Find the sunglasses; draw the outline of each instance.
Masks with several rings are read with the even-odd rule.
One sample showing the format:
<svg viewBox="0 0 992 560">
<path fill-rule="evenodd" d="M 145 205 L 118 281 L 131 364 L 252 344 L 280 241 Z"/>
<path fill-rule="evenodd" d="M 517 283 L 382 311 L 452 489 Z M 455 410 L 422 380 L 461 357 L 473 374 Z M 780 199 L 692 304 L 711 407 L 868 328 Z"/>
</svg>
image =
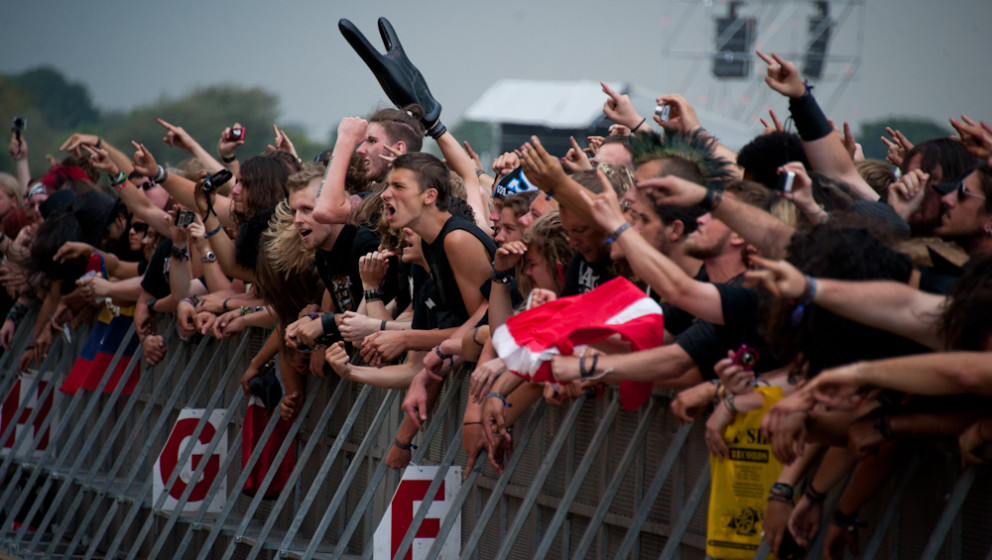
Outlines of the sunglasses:
<svg viewBox="0 0 992 560">
<path fill-rule="evenodd" d="M 956 191 L 958 203 L 964 202 L 968 196 L 985 200 L 987 196 L 969 191 L 966 187 L 963 180 L 958 180 L 958 181 L 947 183 L 936 183 L 931 186 L 943 196 Z"/>
<path fill-rule="evenodd" d="M 149 226 L 147 223 L 131 223 L 131 229 L 135 232 L 141 234 L 146 234 L 148 230 Z"/>
</svg>

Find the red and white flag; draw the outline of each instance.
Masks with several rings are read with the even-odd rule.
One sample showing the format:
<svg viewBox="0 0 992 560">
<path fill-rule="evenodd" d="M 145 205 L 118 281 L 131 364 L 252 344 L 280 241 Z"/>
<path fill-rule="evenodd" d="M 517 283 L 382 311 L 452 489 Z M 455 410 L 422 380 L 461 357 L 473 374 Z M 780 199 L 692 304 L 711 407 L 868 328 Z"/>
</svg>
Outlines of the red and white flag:
<svg viewBox="0 0 992 560">
<path fill-rule="evenodd" d="M 661 307 L 625 278 L 616 278 L 587 293 L 558 299 L 513 316 L 493 334 L 493 344 L 499 356 L 510 371 L 529 380 L 537 382 L 556 382 L 551 374 L 550 361 L 554 355 L 573 355 L 577 346 L 588 345 L 618 334 L 636 351 L 661 346 L 664 335 L 664 325 Z M 650 395 L 652 383 L 623 381 L 621 385 L 621 399 L 626 410 L 633 410 L 646 402 Z"/>
</svg>

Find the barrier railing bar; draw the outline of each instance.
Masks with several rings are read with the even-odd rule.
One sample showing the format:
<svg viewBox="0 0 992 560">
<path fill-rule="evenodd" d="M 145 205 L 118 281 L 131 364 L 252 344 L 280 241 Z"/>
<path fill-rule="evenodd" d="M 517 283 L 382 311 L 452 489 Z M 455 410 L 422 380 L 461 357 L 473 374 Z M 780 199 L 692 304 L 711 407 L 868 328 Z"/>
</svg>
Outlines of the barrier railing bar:
<svg viewBox="0 0 992 560">
<path fill-rule="evenodd" d="M 254 560 L 261 551 L 279 515 L 293 493 L 288 487 L 296 485 L 300 478 L 308 460 L 322 438 L 318 435 L 324 432 L 333 415 L 333 413 L 349 385 L 347 381 L 339 380 L 319 419 L 314 427 L 313 436 L 308 441 L 302 452 L 298 456 L 296 465 L 290 475 L 291 485 L 287 484 L 287 489 L 281 492 L 258 536 L 245 560 Z M 233 506 L 233 502 L 229 502 L 228 506 L 222 514 L 221 520 L 211 531 L 212 538 L 208 537 L 207 544 L 207 550 L 212 544 L 223 523 Z M 318 391 L 314 390 L 311 394 L 310 399 L 316 400 Z"/>
<path fill-rule="evenodd" d="M 489 499 L 476 519 L 476 525 L 471 534 L 467 543 L 463 544 L 461 560 L 467 560 L 474 552 L 493 514 L 503 495 L 503 491 L 509 483 L 511 477 L 522 458 L 528 443 L 542 421 L 546 410 L 546 405 L 543 399 L 539 399 L 536 406 L 532 408 L 530 420 L 527 425 L 524 433 L 513 455 L 493 489 Z"/>
<path fill-rule="evenodd" d="M 144 444 L 123 480 L 136 481 L 139 472 L 143 469 L 155 446 L 158 435 L 171 426 L 168 422 L 180 397 L 180 392 L 170 388 L 169 396 L 144 440 Z M 92 558 L 107 531 L 120 504 L 130 501 L 129 486 L 119 491 L 113 490 L 112 486 L 107 486 L 107 496 L 114 498 L 110 504 L 109 509 L 86 551 L 85 558 Z M 117 533 L 116 541 L 122 538 L 140 511 L 144 499 L 152 485 L 152 478 L 150 475 L 141 487 Z M 191 358 L 183 370 L 178 386 L 185 386 L 206 350 L 209 340 L 204 336 L 198 344 Z M 193 390 L 193 394 L 200 394 L 206 389 L 210 377 L 202 374 Z M 182 353 L 175 350 L 167 366 L 168 371 L 175 369 Z M 150 400 L 142 414 L 142 418 L 149 418 L 154 412 L 156 401 Z M 131 440 L 137 439 L 142 424 L 136 424 Z M 244 337 L 238 348 L 247 346 L 247 337 Z M 122 454 L 119 461 L 127 461 L 126 454 Z M 90 511 L 99 505 L 95 502 Z M 115 546 L 112 541 L 111 550 Z"/>
<path fill-rule="evenodd" d="M 701 470 L 693 489 L 681 513 L 673 525 L 670 535 L 660 556 L 660 560 L 671 560 L 679 551 L 683 536 L 691 521 L 710 484 L 710 463 L 706 462 L 705 467 Z M 618 558 L 626 558 L 626 554 L 618 554 Z"/>
<path fill-rule="evenodd" d="M 145 506 L 144 501 L 148 498 L 153 486 L 153 476 L 148 476 L 143 484 L 125 516 L 124 522 L 120 525 L 105 557 L 115 558 L 124 538 L 131 526 Z M 142 450 L 143 456 L 148 457 L 156 443 L 154 438 L 158 434 L 165 434 L 171 427 L 175 405 L 180 397 L 179 391 L 173 391 L 157 420 L 155 429 L 151 431 Z M 197 369 L 208 345 L 208 340 L 205 336 L 200 342 L 192 358 L 187 364 L 186 368 L 187 372 Z M 192 395 L 199 395 L 204 393 L 209 385 L 209 375 L 201 375 Z M 92 558 L 103 533 L 97 533 L 86 554 L 86 559 Z M 136 477 L 138 472 L 143 468 L 142 462 L 136 461 L 127 478 Z M 149 518 L 153 517 L 152 511 L 148 513 Z M 202 424 L 197 426 L 202 432 Z M 126 501 L 128 496 L 123 496 Z"/>
<path fill-rule="evenodd" d="M 456 437 L 450 440 L 450 444 L 435 476 L 427 490 L 425 496 L 399 546 L 392 560 L 403 560 L 429 510 L 434 501 L 434 497 L 444 480 L 460 449 L 459 444 L 463 427 L 459 426 L 456 432 Z M 452 509 L 448 512 L 457 516 L 461 511 Z"/>
<path fill-rule="evenodd" d="M 452 501 L 451 512 L 461 512 L 464 505 L 469 495 L 475 488 L 475 482 L 481 473 L 488 458 L 486 451 L 482 449 L 473 468 L 463 482 L 461 488 Z M 445 516 L 441 523 L 438 534 L 427 555 L 428 558 L 438 558 L 440 550 L 458 518 L 458 514 Z M 373 548 L 368 546 L 362 560 L 368 560 L 371 556 Z"/>
<path fill-rule="evenodd" d="M 919 560 L 934 560 L 938 555 L 946 537 L 960 510 L 975 479 L 978 468 L 973 466 L 964 471 L 959 477 L 937 524 L 931 535 L 926 547 Z"/>
<path fill-rule="evenodd" d="M 4 355 L 0 359 L 0 370 L 2 377 L 0 383 L 0 395 L 6 395 L 15 382 L 19 377 L 18 369 L 14 364 L 14 360 L 22 356 L 30 340 L 32 328 L 15 329 L 14 338 L 11 345 L 11 349 L 4 351 Z M 35 324 L 37 317 L 37 312 L 32 312 L 26 319 L 22 319 L 22 325 L 31 325 Z"/>
<path fill-rule="evenodd" d="M 213 455 L 216 449 L 224 438 L 232 419 L 238 411 L 245 394 L 241 391 L 235 391 L 234 399 L 227 406 L 226 411 L 221 421 L 221 429 L 216 431 L 213 437 L 203 452 L 204 459 L 199 462 L 190 480 L 195 481 L 200 479 L 208 463 L 207 458 Z M 160 529 L 158 537 L 148 555 L 149 558 L 157 558 L 158 554 L 165 542 L 171 537 L 170 533 L 178 520 L 196 484 L 191 483 L 185 485 L 172 515 L 168 516 L 165 526 Z M 274 413 L 263 434 L 271 434 L 278 420 L 278 415 Z M 226 475 L 226 471 L 219 471 L 215 481 L 219 486 L 219 479 Z M 252 455 L 256 460 L 261 454 L 261 449 L 255 449 Z M 249 473 L 254 465 L 250 463 L 246 469 Z M 228 456 L 235 454 L 229 448 Z M 191 534 L 192 528 L 188 527 L 186 532 Z M 219 387 L 222 391 L 224 383 L 219 383 Z M 207 503 L 200 506 L 206 507 Z"/>
<path fill-rule="evenodd" d="M 81 504 L 87 487 L 91 485 L 99 473 L 99 466 L 105 461 L 114 446 L 103 444 L 100 448 L 97 458 L 91 461 L 92 468 L 81 477 L 77 477 L 78 470 L 83 466 L 79 464 L 88 453 L 82 451 L 68 478 L 75 484 L 79 485 L 78 491 L 74 493 L 73 500 L 67 510 L 61 512 L 63 521 L 58 527 L 46 550 L 46 556 L 53 555 L 57 544 L 61 542 L 69 525 L 69 521 Z M 115 441 L 128 420 L 127 414 L 138 400 L 138 396 L 143 388 L 148 376 L 139 376 L 130 399 L 126 400 L 125 413 L 119 415 L 106 438 L 107 441 Z M 135 368 L 142 356 L 142 348 L 138 347 L 131 359 L 102 415 L 109 415 L 123 388 L 135 373 Z M 56 506 L 66 497 L 60 497 L 73 485 L 67 482 L 62 487 L 50 507 L 40 526 L 47 527 L 56 510 L 61 509 Z M 28 546 L 33 550 L 39 545 L 43 532 L 39 531 Z M 102 423 L 99 419 L 94 431 L 98 431 Z"/>
<path fill-rule="evenodd" d="M 87 454 L 93 441 L 99 437 L 98 430 L 103 427 L 100 422 L 96 429 L 90 433 L 91 437 L 83 439 L 82 447 L 77 454 L 68 453 L 68 448 L 57 455 L 53 466 L 41 465 L 41 470 L 50 473 L 45 479 L 39 494 L 42 498 L 35 501 L 30 507 L 27 519 L 32 519 L 39 509 L 44 503 L 54 480 L 63 480 L 62 484 L 56 498 L 60 499 L 70 487 L 82 458 Z M 81 419 L 88 419 L 93 415 L 106 387 L 122 357 L 130 339 L 134 334 L 133 322 L 129 327 L 110 364 L 102 376 L 96 390 L 87 396 L 88 401 L 81 415 Z M 75 442 L 82 438 L 85 421 L 73 422 L 68 442 Z M 28 524 L 22 524 L 14 539 L 14 546 L 16 549 L 27 532 Z M 76 459 L 69 472 L 62 472 L 71 455 Z M 97 418 L 105 421 L 109 414 L 108 409 Z M 114 392 L 119 397 L 123 384 L 119 383 Z M 50 521 L 51 515 L 44 516 Z M 44 525 L 38 529 L 45 530 Z M 77 390 L 77 392 L 85 392 L 85 390 Z M 50 510 L 49 514 L 55 513 Z"/>
<path fill-rule="evenodd" d="M 298 508 L 297 513 L 286 533 L 282 542 L 279 547 L 279 555 L 286 556 L 292 542 L 304 521 L 306 516 L 322 489 L 320 481 L 324 481 L 360 414 L 362 408 L 373 388 L 366 384 L 362 388 L 342 426 L 335 437 L 334 441 L 304 498 Z M 317 439 L 321 436 L 315 433 L 313 438 Z M 341 384 L 350 384 L 350 382 L 342 381 Z M 205 560 L 205 556 L 201 555 L 200 560 Z"/>
<path fill-rule="evenodd" d="M 140 549 L 156 521 L 156 513 L 161 512 L 175 484 L 179 479 L 182 468 L 177 468 L 172 472 L 163 486 L 163 490 L 159 497 L 155 500 L 149 513 L 137 536 L 134 540 L 127 556 L 127 560 L 135 560 Z M 190 444 L 180 451 L 177 466 L 186 465 L 193 453 L 195 447 L 213 412 L 223 400 L 226 384 L 218 383 L 208 400 L 203 413 L 189 438 Z M 224 345 L 218 345 L 203 371 L 208 372 L 217 367 L 217 363 L 220 359 Z M 214 437 L 221 436 L 218 430 Z M 233 363 L 228 367 L 233 367 Z M 228 415 L 232 411 L 227 411 Z M 148 482 L 152 482 L 151 477 Z"/>
<path fill-rule="evenodd" d="M 641 528 L 646 521 L 661 490 L 680 454 L 691 428 L 691 424 L 684 424 L 675 433 L 664 457 L 649 488 L 642 495 L 643 500 L 637 510 L 629 528 L 622 540 L 617 558 L 625 558 L 633 548 L 639 536 Z M 587 549 L 598 528 L 590 526 L 583 537 L 583 544 L 588 540 Z"/>
<path fill-rule="evenodd" d="M 564 420 L 558 428 L 558 432 L 552 441 L 551 447 L 545 452 L 541 464 L 527 493 L 510 525 L 506 536 L 501 542 L 501 547 L 496 556 L 497 560 L 505 560 L 510 552 L 525 524 L 543 487 L 545 481 L 550 474 L 559 455 L 566 442 L 574 436 L 573 429 L 583 406 L 588 398 L 587 394 L 582 394 L 579 398 L 575 399 L 569 407 Z M 606 416 L 600 422 L 600 427 L 611 425 L 619 406 L 619 394 L 615 392 Z"/>
<path fill-rule="evenodd" d="M 310 539 L 310 543 L 303 556 L 303 560 L 310 560 L 316 552 L 332 520 L 345 500 L 346 494 L 350 487 L 351 482 L 357 474 L 363 459 L 368 458 L 368 451 L 386 419 L 389 410 L 399 393 L 399 390 L 389 390 L 383 399 L 375 416 L 372 424 L 369 428 L 359 447 L 353 455 L 352 462 L 338 486 L 324 514 Z"/>
<path fill-rule="evenodd" d="M 886 509 L 877 524 L 871 539 L 862 556 L 866 560 L 872 560 L 880 549 L 889 527 L 899 513 L 902 501 L 919 464 L 919 455 L 915 452 L 909 464 L 902 474 L 888 502 Z"/>
<path fill-rule="evenodd" d="M 149 398 L 149 402 L 136 425 L 141 426 L 150 414 L 153 408 L 152 404 L 158 401 L 160 391 L 165 390 L 172 390 L 172 387 L 185 387 L 185 379 L 174 385 L 169 385 L 164 382 L 171 374 L 174 369 L 165 369 L 166 376 L 159 381 L 159 385 Z M 231 461 L 241 443 L 241 433 L 238 432 L 220 472 L 227 472 Z M 203 500 L 205 504 L 209 504 L 213 499 L 220 485 L 221 477 L 217 477 L 211 485 L 208 494 Z M 230 345 L 229 341 L 225 340 L 223 344 L 214 350 L 216 352 L 228 352 Z M 116 464 L 108 476 L 109 483 L 113 483 L 113 478 L 117 473 L 119 467 Z M 182 553 L 176 552 L 174 556 L 179 557 Z M 127 486 L 131 485 L 132 481 L 128 479 Z M 237 362 L 237 356 L 230 361 Z M 172 358 L 177 359 L 179 352 Z M 175 332 L 174 328 L 169 332 Z M 206 511 L 202 507 L 200 511 Z M 246 347 L 242 344 L 241 348 Z M 151 375 L 145 376 L 151 378 Z"/>
<path fill-rule="evenodd" d="M 619 409 L 619 401 L 615 399 L 610 406 L 608 414 L 609 422 L 604 419 L 600 424 L 591 442 L 570 481 L 562 500 L 550 522 L 534 554 L 534 558 L 544 558 L 548 553 L 560 528 L 567 516 L 572 503 L 577 496 L 584 480 L 592 466 L 601 446 L 613 424 L 613 419 Z M 615 485 L 611 484 L 613 491 L 608 486 L 600 501 L 600 505 L 611 503 L 622 482 L 622 477 Z M 649 425 L 653 410 L 653 400 L 649 400 L 640 422 L 638 431 L 641 432 L 641 425 Z M 616 471 L 626 470 L 626 464 L 637 451 L 629 446 Z M 564 541 L 562 550 L 568 552 L 568 535 L 562 535 Z M 631 442 L 640 439 L 635 435 Z"/>
<path fill-rule="evenodd" d="M 411 545 L 415 536 L 420 529 L 420 525 L 427 517 L 427 513 L 434 501 L 434 495 L 440 487 L 459 450 L 464 426 L 458 425 L 455 431 L 455 435 L 448 439 L 448 448 L 438 470 L 416 512 L 394 555 L 392 560 L 402 560 Z M 464 375 L 455 377 L 455 381 L 438 410 L 433 413 L 438 419 L 447 414 L 453 401 L 460 391 Z M 427 453 L 427 448 L 430 443 L 443 424 L 442 422 L 436 422 L 428 428 L 427 436 L 410 464 L 419 465 Z"/>
<path fill-rule="evenodd" d="M 69 556 L 80 543 L 90 522 L 95 515 L 95 508 L 102 503 L 102 499 L 106 494 L 107 490 L 113 486 L 114 480 L 126 457 L 127 453 L 119 453 L 111 468 L 106 474 L 106 479 L 101 487 L 96 487 L 95 481 L 100 473 L 98 469 L 94 468 L 89 479 L 84 484 L 84 488 L 90 486 L 95 495 L 88 513 L 81 518 L 81 525 L 76 528 L 71 540 L 65 551 L 65 555 Z M 117 440 L 121 430 L 129 423 L 135 406 L 142 401 L 140 396 L 145 388 L 145 384 L 151 381 L 153 377 L 148 370 L 140 377 L 130 399 L 127 402 L 109 439 L 113 442 Z M 63 523 L 59 528 L 52 542 L 46 550 L 46 555 L 53 555 L 55 544 L 61 541 L 68 527 L 68 523 Z M 70 518 L 81 504 L 86 492 L 79 491 L 64 518 Z M 104 450 L 93 465 L 100 465 L 106 459 L 105 455 L 113 450 L 113 446 L 104 446 Z M 138 348 L 133 359 L 138 364 L 143 356 L 143 348 Z M 142 412 L 140 418 L 145 419 L 150 411 L 151 407 L 146 406 Z M 153 392 L 167 390 L 166 384 L 160 383 Z M 172 342 L 175 330 L 170 330 L 167 340 L 167 344 Z M 139 419 L 138 426 L 144 421 Z"/>
<path fill-rule="evenodd" d="M 7 473 L 11 463 L 16 464 L 12 482 L 0 497 L 0 510 L 7 510 L 11 518 L 3 520 L 4 525 L 20 510 L 43 469 L 44 462 L 49 459 L 58 445 L 62 427 L 65 426 L 78 404 L 82 402 L 82 396 L 78 393 L 70 397 L 68 407 L 61 406 L 66 397 L 60 392 L 53 398 L 53 409 L 58 408 L 63 415 L 58 427 L 50 430 L 55 415 L 51 414 L 44 418 L 38 432 L 50 434 L 48 447 L 40 459 L 36 459 L 29 454 L 22 462 L 15 460 L 21 448 L 28 440 L 24 438 L 16 440 L 0 470 L 0 479 L 7 480 Z M 28 470 L 29 465 L 31 473 L 25 485 L 25 492 L 15 494 L 16 482 L 21 479 L 21 472 Z M 39 372 L 49 371 L 50 360 L 54 360 L 54 352 L 49 352 L 45 359 Z M 29 416 L 26 425 L 33 426 L 42 407 L 36 407 Z M 66 352 L 58 361 L 55 371 L 60 371 L 65 367 L 70 354 Z M 51 388 L 59 382 L 56 378 L 47 389 Z M 14 504 L 8 508 L 8 501 L 14 498 Z"/>
</svg>

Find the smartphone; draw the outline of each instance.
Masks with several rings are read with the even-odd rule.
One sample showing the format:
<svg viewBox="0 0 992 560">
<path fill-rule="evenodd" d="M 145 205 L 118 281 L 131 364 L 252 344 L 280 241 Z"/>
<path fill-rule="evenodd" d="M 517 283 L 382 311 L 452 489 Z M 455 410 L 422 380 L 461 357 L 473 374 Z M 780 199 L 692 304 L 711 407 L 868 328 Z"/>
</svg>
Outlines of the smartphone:
<svg viewBox="0 0 992 560">
<path fill-rule="evenodd" d="M 229 133 L 226 139 L 230 141 L 244 140 L 245 136 L 245 129 L 242 127 L 235 128 L 231 128 Z"/>
<path fill-rule="evenodd" d="M 780 191 L 787 193 L 791 193 L 793 189 L 793 186 L 796 175 L 796 173 L 791 171 L 787 171 L 781 175 L 780 178 L 778 187 Z"/>
<path fill-rule="evenodd" d="M 755 349 L 746 344 L 742 344 L 732 358 L 732 362 L 746 370 L 752 370 L 755 364 L 760 357 L 760 353 Z"/>
<path fill-rule="evenodd" d="M 661 121 L 666 121 L 669 119 L 670 111 L 670 106 L 666 105 L 656 105 L 655 115 L 658 116 Z"/>
<path fill-rule="evenodd" d="M 11 131 L 15 134 L 17 139 L 20 140 L 22 132 L 26 129 L 26 119 L 24 118 L 15 116 L 13 119 L 13 125 Z"/>
<path fill-rule="evenodd" d="M 176 221 L 176 227 L 186 228 L 193 223 L 194 219 L 194 212 L 190 210 L 186 209 L 181 209 L 177 212 Z"/>
</svg>

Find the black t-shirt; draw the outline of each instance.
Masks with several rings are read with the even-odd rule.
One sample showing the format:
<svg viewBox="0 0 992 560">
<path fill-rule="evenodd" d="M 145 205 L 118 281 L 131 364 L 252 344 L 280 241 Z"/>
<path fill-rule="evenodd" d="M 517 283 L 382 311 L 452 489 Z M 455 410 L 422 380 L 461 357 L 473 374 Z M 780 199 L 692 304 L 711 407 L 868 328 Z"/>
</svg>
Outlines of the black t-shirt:
<svg viewBox="0 0 992 560">
<path fill-rule="evenodd" d="M 764 372 L 780 367 L 783 363 L 775 357 L 757 330 L 757 320 L 758 294 L 755 290 L 742 287 L 743 275 L 740 275 L 727 284 L 715 284 L 720 294 L 725 325 L 718 325 L 698 319 L 687 329 L 676 337 L 675 343 L 682 347 L 698 367 L 704 379 L 712 379 L 716 377 L 713 367 L 718 361 L 726 357 L 728 349 L 735 351 L 744 343 L 759 351 L 760 357 L 755 367 L 756 372 Z"/>
<path fill-rule="evenodd" d="M 171 258 L 171 254 L 173 243 L 171 239 L 165 239 L 158 246 L 149 262 L 142 280 L 141 285 L 142 289 L 150 294 L 156 299 L 160 299 L 168 296 L 171 292 L 168 275 Z"/>
<path fill-rule="evenodd" d="M 587 262 L 579 252 L 575 252 L 566 272 L 561 297 L 584 294 L 616 277 L 610 270 L 611 261 L 608 255 L 603 259 L 594 263 Z"/>
<path fill-rule="evenodd" d="M 315 262 L 320 276 L 334 301 L 338 312 L 355 311 L 363 296 L 363 292 L 358 260 L 361 256 L 378 248 L 380 242 L 378 236 L 366 227 L 357 227 L 353 225 L 345 225 L 339 234 L 332 249 L 328 251 L 318 248 L 315 253 Z"/>
<path fill-rule="evenodd" d="M 696 317 L 668 302 L 663 302 L 661 305 L 663 314 L 665 330 L 672 334 L 677 336 L 689 328 L 696 319 Z M 703 265 L 693 279 L 702 282 L 709 282 L 708 275 L 704 266 Z"/>
<path fill-rule="evenodd" d="M 428 244 L 422 240 L 423 250 L 429 264 L 432 278 L 435 285 L 439 308 L 438 312 L 441 323 L 450 326 L 456 326 L 462 324 L 470 317 L 467 310 L 448 258 L 444 250 L 444 241 L 447 235 L 453 231 L 462 230 L 469 232 L 481 242 L 485 248 L 489 259 L 493 258 L 497 248 L 495 242 L 487 235 L 473 222 L 463 215 L 452 215 L 446 222 L 441 231 L 432 243 Z"/>
</svg>

